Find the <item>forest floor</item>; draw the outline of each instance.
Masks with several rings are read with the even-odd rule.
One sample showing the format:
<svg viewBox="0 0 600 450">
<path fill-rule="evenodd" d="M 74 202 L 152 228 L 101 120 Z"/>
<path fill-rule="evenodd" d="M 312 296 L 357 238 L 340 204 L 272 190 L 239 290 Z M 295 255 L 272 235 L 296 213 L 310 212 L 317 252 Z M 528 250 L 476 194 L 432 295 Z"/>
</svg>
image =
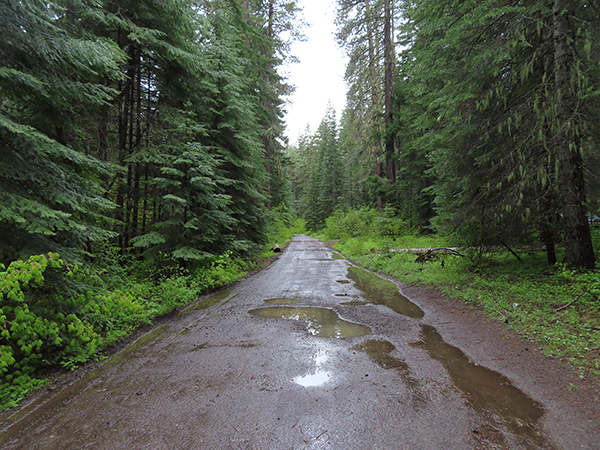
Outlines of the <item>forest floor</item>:
<svg viewBox="0 0 600 450">
<path fill-rule="evenodd" d="M 497 449 L 501 448 L 594 449 L 600 441 L 600 399 L 595 382 L 580 379 L 577 373 L 555 358 L 543 356 L 539 349 L 499 322 L 491 320 L 475 308 L 446 298 L 433 288 L 399 286 L 354 266 L 321 242 L 306 236 L 296 236 L 280 258 L 263 270 L 233 285 L 214 306 L 207 309 L 189 308 L 165 322 L 75 382 L 58 384 L 20 407 L 0 415 L 0 448 L 7 449 L 153 448 L 332 449 L 426 449 L 449 448 Z"/>
</svg>

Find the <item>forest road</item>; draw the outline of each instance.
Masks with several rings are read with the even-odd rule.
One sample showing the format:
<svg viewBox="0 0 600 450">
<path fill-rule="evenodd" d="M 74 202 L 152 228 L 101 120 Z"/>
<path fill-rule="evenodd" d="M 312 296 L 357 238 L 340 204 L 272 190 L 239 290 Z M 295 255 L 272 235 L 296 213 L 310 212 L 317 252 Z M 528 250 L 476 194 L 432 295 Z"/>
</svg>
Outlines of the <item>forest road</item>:
<svg viewBox="0 0 600 450">
<path fill-rule="evenodd" d="M 343 449 L 496 449 L 513 448 L 600 449 L 600 404 L 594 387 L 570 386 L 578 377 L 554 360 L 548 359 L 500 325 L 483 318 L 479 313 L 420 288 L 402 287 L 403 297 L 396 286 L 352 265 L 316 239 L 297 235 L 279 259 L 266 269 L 233 286 L 216 305 L 204 310 L 190 308 L 70 385 L 53 389 L 18 411 L 9 412 L 0 418 L 0 447 L 4 449 Z"/>
</svg>

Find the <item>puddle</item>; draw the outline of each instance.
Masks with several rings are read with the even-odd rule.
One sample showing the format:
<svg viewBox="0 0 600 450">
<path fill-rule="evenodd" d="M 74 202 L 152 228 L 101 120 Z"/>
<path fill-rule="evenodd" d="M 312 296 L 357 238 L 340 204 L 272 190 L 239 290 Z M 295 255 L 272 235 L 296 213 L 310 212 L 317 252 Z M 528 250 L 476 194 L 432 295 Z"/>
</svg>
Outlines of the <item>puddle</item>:
<svg viewBox="0 0 600 450">
<path fill-rule="evenodd" d="M 325 372 L 317 372 L 317 373 L 300 377 L 296 377 L 294 380 L 295 383 L 300 385 L 304 387 L 313 387 L 320 386 L 326 383 L 331 377 L 329 373 Z"/>
<path fill-rule="evenodd" d="M 268 304 L 281 305 L 289 305 L 296 304 L 300 302 L 301 301 L 297 299 L 285 298 L 276 298 L 272 299 L 268 299 L 263 301 Z"/>
<path fill-rule="evenodd" d="M 351 266 L 348 269 L 348 277 L 355 282 L 355 287 L 362 291 L 366 300 L 373 304 L 384 305 L 398 313 L 413 318 L 422 318 L 424 314 L 420 308 L 402 295 L 400 293 L 397 286 L 393 283 L 365 270 Z"/>
<path fill-rule="evenodd" d="M 349 284 L 350 282 L 350 280 L 342 279 L 338 280 L 336 280 L 337 283 L 344 284 Z"/>
<path fill-rule="evenodd" d="M 344 338 L 355 337 L 365 335 L 371 332 L 370 327 L 341 319 L 336 312 L 330 309 L 314 307 L 268 307 L 249 310 L 250 314 L 261 317 L 289 319 L 306 322 L 308 331 L 311 335 L 315 336 L 331 338 Z"/>
<path fill-rule="evenodd" d="M 314 361 L 316 368 L 315 373 L 297 377 L 293 379 L 294 383 L 304 387 L 316 387 L 324 385 L 328 380 L 332 377 L 330 373 L 322 369 L 322 367 L 328 359 L 328 353 L 323 351 L 318 351 L 314 357 Z"/>
<path fill-rule="evenodd" d="M 413 400 L 422 404 L 424 403 L 424 398 L 422 394 L 418 389 L 419 382 L 411 377 L 411 372 L 408 364 L 400 359 L 391 356 L 391 354 L 396 348 L 391 342 L 387 341 L 368 340 L 362 344 L 352 347 L 352 350 L 361 351 L 365 353 L 376 363 L 381 367 L 385 369 L 394 369 L 398 371 L 403 381 L 414 392 Z"/>
<path fill-rule="evenodd" d="M 433 359 L 440 361 L 448 372 L 454 384 L 464 395 L 471 406 L 476 410 L 485 415 L 488 421 L 493 423 L 497 426 L 504 426 L 512 434 L 527 439 L 544 448 L 552 448 L 549 443 L 535 428 L 537 423 L 544 413 L 543 408 L 536 402 L 514 386 L 508 378 L 501 374 L 479 365 L 470 362 L 467 356 L 459 349 L 444 342 L 440 335 L 434 327 L 427 325 L 422 325 L 421 341 L 411 345 L 422 348 L 428 351 Z"/>
<path fill-rule="evenodd" d="M 365 352 L 369 356 L 380 366 L 385 369 L 398 369 L 403 372 L 408 373 L 409 371 L 408 365 L 402 360 L 393 357 L 389 354 L 397 348 L 394 345 L 388 341 L 369 340 L 352 348 L 352 350 L 356 350 Z"/>
<path fill-rule="evenodd" d="M 353 301 L 344 302 L 340 303 L 340 305 L 351 306 L 361 306 L 369 304 L 369 302 L 360 300 L 351 300 Z"/>
</svg>

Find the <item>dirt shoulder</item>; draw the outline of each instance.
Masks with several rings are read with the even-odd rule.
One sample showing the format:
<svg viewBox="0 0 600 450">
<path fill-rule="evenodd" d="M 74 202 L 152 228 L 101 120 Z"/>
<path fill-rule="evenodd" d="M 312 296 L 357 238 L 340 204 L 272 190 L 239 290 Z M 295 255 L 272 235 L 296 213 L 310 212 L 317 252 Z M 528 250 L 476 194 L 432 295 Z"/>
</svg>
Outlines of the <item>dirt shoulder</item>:
<svg viewBox="0 0 600 450">
<path fill-rule="evenodd" d="M 578 416 L 581 420 L 596 421 L 594 429 L 600 432 L 600 380 L 590 376 L 581 378 L 576 370 L 570 366 L 568 362 L 554 357 L 545 356 L 538 345 L 531 342 L 501 322 L 491 318 L 479 307 L 449 298 L 433 286 L 416 285 L 408 286 L 380 272 L 378 275 L 394 282 L 400 286 L 402 294 L 418 304 L 426 313 L 424 321 L 437 329 L 448 343 L 463 350 L 470 358 L 491 369 L 506 375 L 519 387 L 528 392 L 534 393 L 536 397 L 548 407 L 562 409 L 566 415 Z M 338 241 L 323 242 L 329 249 L 336 251 L 333 247 Z"/>
</svg>

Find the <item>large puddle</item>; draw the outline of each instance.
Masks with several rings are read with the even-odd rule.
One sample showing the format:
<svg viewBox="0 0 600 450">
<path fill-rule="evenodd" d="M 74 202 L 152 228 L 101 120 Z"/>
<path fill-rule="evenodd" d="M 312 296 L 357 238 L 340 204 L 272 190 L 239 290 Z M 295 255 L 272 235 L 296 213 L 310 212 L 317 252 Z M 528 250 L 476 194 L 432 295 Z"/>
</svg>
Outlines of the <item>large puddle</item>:
<svg viewBox="0 0 600 450">
<path fill-rule="evenodd" d="M 419 389 L 419 382 L 412 377 L 410 369 L 407 363 L 400 359 L 392 356 L 391 353 L 397 349 L 391 342 L 387 341 L 368 340 L 361 344 L 353 347 L 352 350 L 357 350 L 365 353 L 376 363 L 381 367 L 385 369 L 395 369 L 399 374 L 406 385 L 412 391 L 414 403 L 423 404 L 425 401 L 423 396 Z"/>
<path fill-rule="evenodd" d="M 341 319 L 335 311 L 326 308 L 310 307 L 267 307 L 250 310 L 249 313 L 258 317 L 289 319 L 305 322 L 309 333 L 315 336 L 330 338 L 344 338 L 355 337 L 365 335 L 371 332 L 370 327 Z"/>
<path fill-rule="evenodd" d="M 362 291 L 366 300 L 373 304 L 384 305 L 398 313 L 413 318 L 422 318 L 424 314 L 420 308 L 405 297 L 399 293 L 397 285 L 374 274 L 363 269 L 350 266 L 348 269 L 348 277 L 355 282 L 355 287 Z"/>
<path fill-rule="evenodd" d="M 508 378 L 501 374 L 479 365 L 470 362 L 467 356 L 459 349 L 444 342 L 441 336 L 434 327 L 427 325 L 422 325 L 421 341 L 413 344 L 428 351 L 433 359 L 440 361 L 448 372 L 454 384 L 464 395 L 471 406 L 476 410 L 484 413 L 488 420 L 497 426 L 503 426 L 512 434 L 526 439 L 545 448 L 551 448 L 545 437 L 536 430 L 537 421 L 545 414 L 543 408 L 524 393 L 514 386 Z"/>
</svg>

